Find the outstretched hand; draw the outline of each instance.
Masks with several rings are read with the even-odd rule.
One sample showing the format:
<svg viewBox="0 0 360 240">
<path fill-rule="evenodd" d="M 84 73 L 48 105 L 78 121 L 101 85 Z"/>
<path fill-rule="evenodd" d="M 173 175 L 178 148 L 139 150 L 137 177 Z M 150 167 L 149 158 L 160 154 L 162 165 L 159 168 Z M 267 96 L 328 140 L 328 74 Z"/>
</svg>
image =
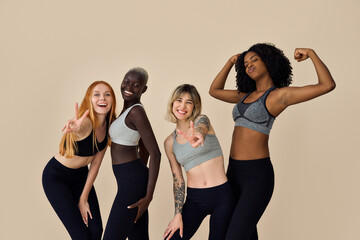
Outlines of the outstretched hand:
<svg viewBox="0 0 360 240">
<path fill-rule="evenodd" d="M 177 132 L 179 134 L 186 138 L 187 140 L 193 148 L 197 148 L 199 145 L 203 146 L 204 142 L 204 138 L 201 133 L 195 131 L 194 126 L 194 125 L 193 121 L 190 121 L 190 135 L 185 134 L 184 132 L 178 129 Z"/>
<path fill-rule="evenodd" d="M 296 48 L 294 54 L 294 59 L 298 61 L 299 62 L 306 60 L 306 59 L 310 57 L 309 56 L 310 51 L 314 51 L 312 49 L 304 48 Z"/>
<path fill-rule="evenodd" d="M 83 115 L 79 118 L 78 117 L 78 103 L 76 103 L 75 106 L 75 114 L 73 118 L 67 121 L 65 125 L 62 130 L 64 133 L 73 132 L 79 132 L 80 128 L 82 123 L 89 113 L 89 110 L 86 110 Z"/>
<path fill-rule="evenodd" d="M 148 207 L 150 203 L 152 201 L 146 198 L 141 198 L 140 200 L 133 204 L 129 206 L 128 205 L 128 209 L 136 208 L 137 206 L 138 210 L 137 215 L 134 221 L 136 223 L 137 221 L 143 214 L 148 208 Z"/>
</svg>

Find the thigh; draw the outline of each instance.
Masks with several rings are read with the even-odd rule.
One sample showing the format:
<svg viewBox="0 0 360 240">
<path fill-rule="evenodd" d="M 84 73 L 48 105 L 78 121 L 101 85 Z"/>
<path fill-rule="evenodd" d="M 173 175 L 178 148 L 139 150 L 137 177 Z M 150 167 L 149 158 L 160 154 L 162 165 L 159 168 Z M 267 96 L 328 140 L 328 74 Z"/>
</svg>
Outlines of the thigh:
<svg viewBox="0 0 360 240">
<path fill-rule="evenodd" d="M 210 240 L 225 239 L 225 238 L 230 221 L 234 210 L 235 204 L 235 199 L 233 196 L 232 192 L 224 196 L 224 201 L 221 202 L 213 211 L 210 218 L 210 227 L 209 238 Z"/>
<path fill-rule="evenodd" d="M 122 194 L 119 194 L 115 197 L 106 226 L 103 239 L 105 240 L 120 239 L 118 240 L 126 239 L 131 229 L 134 224 L 134 222 L 137 212 L 136 208 L 132 209 L 128 209 L 129 203 L 123 200 L 125 194 L 126 197 L 126 193 Z"/>
<path fill-rule="evenodd" d="M 89 194 L 88 201 L 90 209 L 92 216 L 92 220 L 88 215 L 88 229 L 90 233 L 91 237 L 92 240 L 100 239 L 98 240 L 100 240 L 103 232 L 102 217 L 101 219 L 100 209 L 96 193 L 94 188 L 93 186 Z"/>
<path fill-rule="evenodd" d="M 207 213 L 200 208 L 197 204 L 193 204 L 192 202 L 188 201 L 184 203 L 184 205 L 182 213 L 183 225 L 183 238 L 180 237 L 180 231 L 178 230 L 175 232 L 171 239 L 172 240 L 180 240 L 180 239 L 184 240 L 191 239 L 191 238 L 195 233 L 199 227 L 204 218 L 206 217 Z"/>
<path fill-rule="evenodd" d="M 273 190 L 274 184 L 274 179 L 273 175 L 269 174 L 270 175 L 263 176 L 259 178 L 255 177 L 252 179 L 247 179 L 246 183 L 242 182 L 242 183 L 238 185 L 239 189 L 237 203 L 232 217 L 230 222 L 226 239 L 255 239 L 256 232 L 256 226 L 258 222 L 266 208 L 271 198 Z"/>
<path fill-rule="evenodd" d="M 128 205 L 129 206 L 135 203 L 146 195 L 147 181 L 147 175 L 145 174 L 141 176 L 122 177 L 117 174 L 118 191 L 113 204 L 107 223 L 104 235 L 104 239 L 124 239 L 129 236 L 130 232 L 134 225 L 134 221 L 136 217 L 138 208 L 128 209 Z M 147 224 L 143 224 L 142 226 L 146 227 L 146 231 L 148 233 Z"/>
<path fill-rule="evenodd" d="M 90 239 L 89 231 L 83 221 L 78 207 L 78 199 L 75 199 L 71 188 L 68 184 L 57 177 L 49 173 L 45 168 L 43 175 L 43 185 L 45 193 L 50 203 L 72 238 L 75 239 Z"/>
<path fill-rule="evenodd" d="M 148 210 L 146 210 L 143 214 L 133 226 L 130 231 L 128 238 L 130 240 L 147 240 L 149 239 L 148 228 L 148 221 L 149 217 L 148 214 Z"/>
</svg>

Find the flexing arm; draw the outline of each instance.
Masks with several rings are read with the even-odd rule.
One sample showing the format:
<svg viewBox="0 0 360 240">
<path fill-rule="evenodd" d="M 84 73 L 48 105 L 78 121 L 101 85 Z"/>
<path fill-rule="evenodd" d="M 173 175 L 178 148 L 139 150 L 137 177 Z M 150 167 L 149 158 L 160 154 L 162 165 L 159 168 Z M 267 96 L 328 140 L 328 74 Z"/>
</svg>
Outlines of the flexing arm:
<svg viewBox="0 0 360 240">
<path fill-rule="evenodd" d="M 107 148 L 105 148 L 100 152 L 96 153 L 92 162 L 91 162 L 89 171 L 87 177 L 86 182 L 79 200 L 78 206 L 80 210 L 84 222 L 88 227 L 88 213 L 92 220 L 92 216 L 88 202 L 88 198 L 90 191 L 93 186 L 95 180 L 99 171 L 100 166 L 101 164 Z"/>
<path fill-rule="evenodd" d="M 130 112 L 128 116 L 130 117 L 132 122 L 135 126 L 137 130 L 140 134 L 142 141 L 150 157 L 148 183 L 146 196 L 130 206 L 128 208 L 133 208 L 138 207 L 138 213 L 135 222 L 138 220 L 147 209 L 152 199 L 158 175 L 160 164 L 161 154 L 154 134 L 151 126 L 144 109 L 139 106 L 135 106 Z"/>
<path fill-rule="evenodd" d="M 233 56 L 227 61 L 225 65 L 215 78 L 212 83 L 209 90 L 209 94 L 213 97 L 220 100 L 231 103 L 236 103 L 240 101 L 240 97 L 238 91 L 236 90 L 226 90 L 224 89 L 226 80 L 227 80 L 228 75 L 233 66 L 236 62 L 238 57 L 241 54 L 238 54 Z"/>
<path fill-rule="evenodd" d="M 173 177 L 173 190 L 175 206 L 175 210 L 174 217 L 165 230 L 163 238 L 170 239 L 177 230 L 179 229 L 181 237 L 183 233 L 182 211 L 185 199 L 185 182 L 182 173 L 181 166 L 177 161 L 175 156 L 173 152 L 173 138 L 171 134 L 164 142 L 165 151 L 169 161 Z"/>
<path fill-rule="evenodd" d="M 289 87 L 281 89 L 281 96 L 280 101 L 283 105 L 285 107 L 295 104 L 310 100 L 317 97 L 327 93 L 333 90 L 336 85 L 330 73 L 330 72 L 326 66 L 317 55 L 314 50 L 305 48 L 295 48 L 294 58 L 299 62 L 303 61 L 310 57 L 314 65 L 318 78 L 318 83 L 313 85 L 309 85 L 302 87 Z"/>
</svg>

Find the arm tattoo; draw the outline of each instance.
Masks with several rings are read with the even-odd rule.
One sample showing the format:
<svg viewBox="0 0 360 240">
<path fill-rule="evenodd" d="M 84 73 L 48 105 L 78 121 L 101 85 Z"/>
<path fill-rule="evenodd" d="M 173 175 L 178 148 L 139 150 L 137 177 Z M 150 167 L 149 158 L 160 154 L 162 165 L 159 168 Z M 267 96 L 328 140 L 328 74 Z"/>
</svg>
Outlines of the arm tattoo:
<svg viewBox="0 0 360 240">
<path fill-rule="evenodd" d="M 174 184 L 173 188 L 175 203 L 175 215 L 178 213 L 180 213 L 181 215 L 183 207 L 185 198 L 185 185 L 183 177 L 177 177 L 174 173 L 173 175 L 173 180 Z"/>
<path fill-rule="evenodd" d="M 205 115 L 200 115 L 195 121 L 194 125 L 195 127 L 195 131 L 199 132 L 203 137 L 205 140 L 206 135 L 210 128 L 210 122 L 209 118 Z"/>
</svg>

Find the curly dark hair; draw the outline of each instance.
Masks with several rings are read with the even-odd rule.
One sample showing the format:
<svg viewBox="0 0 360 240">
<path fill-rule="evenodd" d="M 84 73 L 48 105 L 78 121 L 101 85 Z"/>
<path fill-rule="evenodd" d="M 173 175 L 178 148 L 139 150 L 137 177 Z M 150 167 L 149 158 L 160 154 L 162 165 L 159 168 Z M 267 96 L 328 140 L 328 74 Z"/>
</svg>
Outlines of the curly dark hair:
<svg viewBox="0 0 360 240">
<path fill-rule="evenodd" d="M 249 52 L 253 52 L 257 53 L 266 66 L 270 76 L 274 83 L 275 87 L 280 88 L 285 87 L 290 85 L 292 81 L 292 68 L 289 59 L 284 55 L 283 51 L 277 48 L 273 44 L 267 43 L 259 43 L 252 46 L 246 51 L 240 54 L 235 65 L 235 69 L 237 73 L 236 80 L 237 88 L 239 92 L 250 92 L 256 90 L 256 85 L 255 81 L 250 78 L 245 71 L 244 60 L 245 55 Z"/>
</svg>

